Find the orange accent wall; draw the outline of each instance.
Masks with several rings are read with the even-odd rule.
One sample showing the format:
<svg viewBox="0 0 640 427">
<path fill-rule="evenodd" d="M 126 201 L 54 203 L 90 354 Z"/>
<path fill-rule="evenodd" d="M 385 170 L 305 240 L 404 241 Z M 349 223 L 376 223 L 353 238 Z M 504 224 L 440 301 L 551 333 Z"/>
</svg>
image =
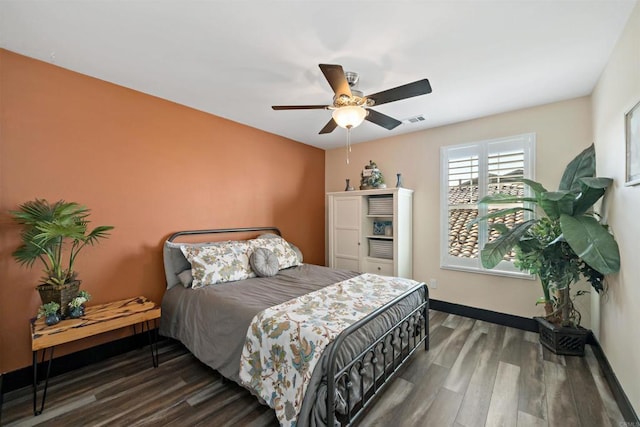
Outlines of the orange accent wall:
<svg viewBox="0 0 640 427">
<path fill-rule="evenodd" d="M 319 149 L 154 97 L 0 49 L 0 374 L 31 365 L 29 319 L 34 316 L 40 303 L 39 295 L 34 289 L 40 275 L 39 267 L 29 270 L 18 266 L 10 254 L 19 244 L 19 229 L 7 212 L 34 197 L 78 202 L 92 209 L 91 224 L 116 226 L 110 238 L 80 254 L 76 265 L 84 288 L 93 295 L 95 304 L 142 294 L 159 302 L 165 289 L 161 250 L 163 242 L 170 233 L 184 229 L 260 226 L 278 225 L 285 238 L 302 248 L 306 262 L 324 264 L 324 151 Z M 113 339 L 113 335 L 84 341 L 55 351 L 59 355 Z"/>
</svg>

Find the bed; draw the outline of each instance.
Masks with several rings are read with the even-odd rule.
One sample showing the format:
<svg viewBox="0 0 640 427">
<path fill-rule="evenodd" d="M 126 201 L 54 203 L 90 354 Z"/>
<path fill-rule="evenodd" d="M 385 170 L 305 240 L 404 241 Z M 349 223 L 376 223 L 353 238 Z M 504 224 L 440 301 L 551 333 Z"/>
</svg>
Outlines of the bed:
<svg viewBox="0 0 640 427">
<path fill-rule="evenodd" d="M 163 250 L 167 289 L 162 302 L 161 335 L 179 340 L 201 361 L 229 379 L 247 388 L 263 402 L 274 408 L 281 424 L 296 426 L 350 425 L 358 420 L 393 376 L 416 350 L 429 348 L 428 321 L 428 290 L 425 284 L 399 278 L 388 278 L 303 263 L 301 251 L 281 237 L 280 231 L 275 226 L 234 229 L 190 230 L 175 233 L 166 240 Z M 203 259 L 194 257 L 193 253 L 200 255 L 238 244 L 245 251 L 248 243 L 255 253 L 258 247 L 269 245 L 268 256 L 281 255 L 284 250 L 273 242 L 292 250 L 297 260 L 273 274 L 262 278 L 249 271 L 250 277 L 202 286 L 195 283 L 207 275 L 198 270 Z M 341 318 L 321 305 L 321 314 L 311 322 L 313 330 L 329 337 L 321 350 L 321 342 L 303 340 L 300 324 L 292 317 L 301 308 L 302 317 L 306 318 L 309 301 L 318 306 L 317 299 L 333 298 L 367 314 L 352 318 L 353 309 L 339 331 L 327 333 Z M 255 239 L 191 243 L 206 236 L 253 233 Z M 288 401 L 278 387 L 298 382 L 296 394 L 299 398 Z M 380 299 L 388 289 L 391 296 L 381 304 L 364 308 L 360 296 Z M 290 358 L 295 367 L 282 368 L 281 349 L 289 346 L 294 353 Z M 265 320 L 264 315 L 277 312 L 286 317 L 286 321 Z M 265 390 L 257 382 L 266 378 L 277 391 Z M 268 349 L 257 349 L 263 340 L 270 340 Z M 274 329 L 258 331 L 258 326 L 270 324 Z M 335 299 L 327 301 L 327 306 L 336 307 Z M 289 345 L 276 345 L 274 340 L 286 341 Z M 281 325 L 297 325 L 288 331 Z M 278 357 L 274 356 L 273 348 L 278 348 Z M 362 294 L 343 293 L 353 290 Z M 300 364 L 305 365 L 306 371 L 300 370 Z M 251 256 L 251 267 L 256 256 Z"/>
</svg>

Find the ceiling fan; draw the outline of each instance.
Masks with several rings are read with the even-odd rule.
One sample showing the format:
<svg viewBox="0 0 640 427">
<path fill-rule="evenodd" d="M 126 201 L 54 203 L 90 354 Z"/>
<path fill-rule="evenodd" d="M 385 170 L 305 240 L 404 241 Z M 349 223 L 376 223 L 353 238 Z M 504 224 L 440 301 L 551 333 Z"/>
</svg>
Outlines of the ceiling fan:
<svg viewBox="0 0 640 427">
<path fill-rule="evenodd" d="M 323 109 L 332 110 L 332 118 L 321 130 L 319 134 L 331 133 L 338 126 L 349 129 L 361 124 L 364 119 L 389 130 L 393 129 L 403 122 L 370 108 L 374 106 L 426 94 L 433 92 L 427 78 L 366 96 L 354 87 L 358 84 L 359 74 L 352 72 L 344 72 L 342 65 L 324 64 L 318 64 L 321 70 L 335 94 L 331 105 L 272 106 L 273 110 Z"/>
</svg>

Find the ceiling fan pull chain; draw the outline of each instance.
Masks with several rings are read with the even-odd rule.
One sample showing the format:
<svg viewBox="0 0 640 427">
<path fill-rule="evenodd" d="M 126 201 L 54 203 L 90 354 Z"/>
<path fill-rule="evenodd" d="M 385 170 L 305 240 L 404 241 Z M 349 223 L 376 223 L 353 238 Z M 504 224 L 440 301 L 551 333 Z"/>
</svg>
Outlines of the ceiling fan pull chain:
<svg viewBox="0 0 640 427">
<path fill-rule="evenodd" d="M 346 157 L 346 164 L 349 165 L 350 163 L 349 155 L 350 157 L 351 148 L 350 137 L 351 127 L 347 127 L 347 139 L 346 152 L 347 156 Z"/>
</svg>

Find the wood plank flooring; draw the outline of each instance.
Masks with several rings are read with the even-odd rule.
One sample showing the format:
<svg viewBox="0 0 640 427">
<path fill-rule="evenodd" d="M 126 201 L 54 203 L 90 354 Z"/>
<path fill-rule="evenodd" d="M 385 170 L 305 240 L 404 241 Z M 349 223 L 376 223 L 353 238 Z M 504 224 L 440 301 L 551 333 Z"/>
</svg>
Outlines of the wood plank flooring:
<svg viewBox="0 0 640 427">
<path fill-rule="evenodd" d="M 361 421 L 360 426 L 400 427 L 417 426 L 493 427 L 566 426 L 599 427 L 624 425 L 624 421 L 590 347 L 585 358 L 555 356 L 540 345 L 536 334 L 432 310 L 430 351 L 418 351 Z M 4 426 L 240 426 L 257 427 L 278 425 L 273 410 L 262 405 L 247 391 L 202 364 L 173 339 L 160 342 L 160 367 L 153 370 L 148 348 L 140 349 L 51 379 L 45 409 L 42 415 L 33 417 L 31 387 L 6 393 L 0 421 Z"/>
</svg>

